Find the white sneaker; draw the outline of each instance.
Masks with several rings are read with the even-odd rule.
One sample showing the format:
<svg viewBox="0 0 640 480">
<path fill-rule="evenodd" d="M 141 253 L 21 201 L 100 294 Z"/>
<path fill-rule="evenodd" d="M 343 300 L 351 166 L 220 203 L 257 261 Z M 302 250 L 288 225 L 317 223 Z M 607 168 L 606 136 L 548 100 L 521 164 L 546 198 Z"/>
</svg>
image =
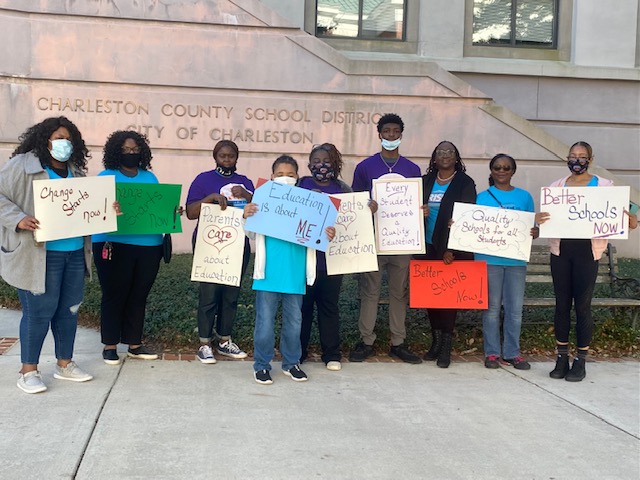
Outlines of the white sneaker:
<svg viewBox="0 0 640 480">
<path fill-rule="evenodd" d="M 84 382 L 92 380 L 93 376 L 83 371 L 75 362 L 71 361 L 66 367 L 62 367 L 56 364 L 56 369 L 54 373 L 54 378 L 59 379 L 72 381 L 77 382 Z"/>
<path fill-rule="evenodd" d="M 217 352 L 222 355 L 236 359 L 243 359 L 247 357 L 247 354 L 238 347 L 237 344 L 233 343 L 231 339 L 230 339 L 223 343 L 219 343 L 217 348 Z"/>
<path fill-rule="evenodd" d="M 216 360 L 214 357 L 212 349 L 209 345 L 202 345 L 199 349 L 197 353 L 197 357 L 202 363 L 207 364 L 215 364 Z"/>
<path fill-rule="evenodd" d="M 326 368 L 331 371 L 340 371 L 342 367 L 341 368 L 341 363 L 338 361 L 330 361 L 326 364 Z"/>
<path fill-rule="evenodd" d="M 40 372 L 36 370 L 37 371 L 31 371 L 24 374 L 19 374 L 19 377 L 17 381 L 17 387 L 26 393 L 33 394 L 43 392 L 47 390 L 47 388 L 42 379 Z"/>
</svg>

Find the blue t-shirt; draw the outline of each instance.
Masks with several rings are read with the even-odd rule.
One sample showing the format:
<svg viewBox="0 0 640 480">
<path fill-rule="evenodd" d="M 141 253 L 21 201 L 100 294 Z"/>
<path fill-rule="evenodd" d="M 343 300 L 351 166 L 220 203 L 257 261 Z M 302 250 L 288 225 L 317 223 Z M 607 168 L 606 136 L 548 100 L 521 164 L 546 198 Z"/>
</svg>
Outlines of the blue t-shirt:
<svg viewBox="0 0 640 480">
<path fill-rule="evenodd" d="M 111 241 L 110 242 L 142 246 L 157 246 L 162 244 L 162 234 L 120 234 L 114 232 L 110 233 L 97 234 L 92 236 L 92 243 Z M 124 174 L 119 170 L 108 169 L 99 173 L 98 176 L 103 176 L 110 175 L 115 176 L 116 183 L 135 183 L 158 184 L 157 177 L 151 171 L 139 169 L 136 176 L 130 177 Z M 126 212 L 126 207 L 122 205 L 122 210 Z"/>
<path fill-rule="evenodd" d="M 429 213 L 426 222 L 426 240 L 428 244 L 432 244 L 432 239 L 436 222 L 440 208 L 442 199 L 450 184 L 449 182 L 444 185 L 437 184 L 439 183 L 435 181 L 428 200 Z"/>
<path fill-rule="evenodd" d="M 477 196 L 476 204 L 486 206 L 499 207 L 521 211 L 534 212 L 534 202 L 530 193 L 525 190 L 516 187 L 512 190 L 506 191 L 498 189 L 493 185 L 487 190 L 479 193 Z M 487 265 L 513 266 L 526 266 L 525 260 L 520 260 L 477 253 L 473 255 L 476 260 L 486 261 Z M 490 191 L 496 198 L 491 197 Z"/>
<path fill-rule="evenodd" d="M 253 289 L 256 290 L 289 294 L 306 294 L 306 247 L 297 244 L 266 236 L 265 239 L 266 261 L 265 270 L 265 278 L 260 280 L 254 279 L 253 284 Z"/>
<path fill-rule="evenodd" d="M 60 251 L 64 252 L 75 251 L 83 248 L 84 244 L 84 240 L 83 237 L 74 237 L 50 241 L 45 242 L 45 248 L 49 251 Z M 49 167 L 45 167 L 45 170 L 48 174 L 50 179 L 64 179 Z M 73 178 L 73 175 L 70 169 L 68 169 L 68 178 Z"/>
</svg>

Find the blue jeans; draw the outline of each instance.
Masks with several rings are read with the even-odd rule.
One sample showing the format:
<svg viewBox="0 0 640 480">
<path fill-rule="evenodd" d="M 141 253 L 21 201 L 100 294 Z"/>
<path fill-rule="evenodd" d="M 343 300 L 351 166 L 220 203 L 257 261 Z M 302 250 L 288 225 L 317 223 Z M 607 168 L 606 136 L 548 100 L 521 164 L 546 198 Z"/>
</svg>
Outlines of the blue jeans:
<svg viewBox="0 0 640 480">
<path fill-rule="evenodd" d="M 502 357 L 510 359 L 520 356 L 520 338 L 526 275 L 526 266 L 511 266 L 487 265 L 488 279 L 488 310 L 483 311 L 483 331 L 485 356 L 493 355 L 500 356 L 501 352 L 500 331 L 500 307 L 504 304 L 504 317 L 503 330 L 504 342 L 502 348 Z"/>
<path fill-rule="evenodd" d="M 254 370 L 271 370 L 270 362 L 273 358 L 275 342 L 274 324 L 278 303 L 282 300 L 282 327 L 280 335 L 280 345 L 279 349 L 282 356 L 282 370 L 288 370 L 299 363 L 301 355 L 301 348 L 300 335 L 302 318 L 301 311 L 303 295 L 297 294 L 286 294 L 263 291 L 256 291 L 256 318 L 254 332 Z"/>
<path fill-rule="evenodd" d="M 28 291 L 18 289 L 18 293 L 22 306 L 23 314 L 20 325 L 21 361 L 25 364 L 37 365 L 45 338 L 50 326 L 54 338 L 55 348 L 55 355 L 57 359 L 72 359 L 77 325 L 78 310 L 83 299 L 83 293 L 85 269 L 85 261 L 83 249 L 69 252 L 46 251 L 46 265 L 45 294 L 34 294 Z"/>
</svg>

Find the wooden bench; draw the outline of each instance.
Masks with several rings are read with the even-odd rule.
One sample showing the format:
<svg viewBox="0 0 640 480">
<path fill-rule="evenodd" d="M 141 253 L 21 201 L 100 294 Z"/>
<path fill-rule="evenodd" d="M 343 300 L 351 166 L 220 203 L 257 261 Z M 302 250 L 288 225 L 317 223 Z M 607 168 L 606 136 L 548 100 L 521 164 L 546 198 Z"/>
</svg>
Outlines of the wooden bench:
<svg viewBox="0 0 640 480">
<path fill-rule="evenodd" d="M 609 243 L 599 263 L 599 269 L 596 282 L 597 294 L 592 300 L 592 307 L 610 307 L 616 315 L 621 308 L 631 313 L 631 324 L 635 328 L 637 324 L 640 312 L 640 280 L 635 278 L 626 278 L 618 276 L 618 261 L 615 247 Z M 526 286 L 534 284 L 552 284 L 552 279 L 550 267 L 550 252 L 547 246 L 534 245 L 527 268 Z M 555 297 L 541 297 L 531 296 L 527 293 L 524 300 L 524 307 L 555 307 Z M 607 297 L 599 296 L 606 293 Z"/>
</svg>

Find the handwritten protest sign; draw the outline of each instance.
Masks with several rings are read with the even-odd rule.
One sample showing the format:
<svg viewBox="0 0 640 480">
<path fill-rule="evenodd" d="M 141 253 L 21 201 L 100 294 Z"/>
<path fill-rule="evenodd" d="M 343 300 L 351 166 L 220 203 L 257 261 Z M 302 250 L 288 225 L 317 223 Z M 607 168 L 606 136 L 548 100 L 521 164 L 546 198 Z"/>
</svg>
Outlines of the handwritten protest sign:
<svg viewBox="0 0 640 480">
<path fill-rule="evenodd" d="M 341 200 L 339 212 L 335 223 L 336 237 L 329 245 L 326 254 L 327 271 L 328 275 L 367 272 L 378 270 L 377 256 L 371 211 L 368 205 L 369 195 L 365 192 L 358 192 L 332 195 Z"/>
<path fill-rule="evenodd" d="M 182 229 L 179 212 L 181 185 L 165 184 L 116 183 L 116 200 L 120 203 L 122 215 L 118 216 L 118 234 L 147 234 L 180 233 Z"/>
<path fill-rule="evenodd" d="M 46 180 L 33 180 L 35 218 L 39 220 L 39 227 L 35 232 L 36 241 L 40 242 L 115 231 L 117 227 L 116 213 L 113 204 L 115 200 L 115 177 L 111 176 L 87 177 Z"/>
<path fill-rule="evenodd" d="M 223 212 L 219 205 L 209 204 L 202 204 L 200 213 L 191 273 L 191 281 L 204 282 L 235 286 L 240 286 L 241 278 L 245 235 L 242 223 L 243 210 L 229 206 Z"/>
<path fill-rule="evenodd" d="M 550 219 L 540 225 L 540 237 L 547 238 L 611 238 L 624 239 L 628 238 L 628 218 L 624 211 L 629 205 L 630 186 L 608 186 L 606 187 L 545 187 L 541 188 L 540 205 L 540 211 L 550 213 Z"/>
<path fill-rule="evenodd" d="M 251 201 L 259 205 L 259 211 L 254 215 L 247 218 L 245 225 L 246 230 L 298 244 L 321 251 L 325 251 L 329 242 L 325 232 L 325 228 L 334 225 L 337 216 L 340 200 L 326 194 L 261 179 Z"/>
<path fill-rule="evenodd" d="M 404 254 L 425 253 L 424 218 L 421 208 L 423 202 L 422 191 L 422 178 L 402 178 L 400 179 L 377 179 L 373 181 L 373 198 L 378 204 L 378 209 L 375 215 L 376 235 L 376 243 L 378 254 Z"/>
<path fill-rule="evenodd" d="M 487 270 L 485 262 L 477 261 L 456 261 L 446 266 L 442 261 L 410 261 L 410 308 L 484 309 L 488 309 L 487 284 Z"/>
<path fill-rule="evenodd" d="M 528 261 L 530 256 L 532 240 L 530 232 L 535 223 L 535 213 L 529 212 L 456 202 L 453 209 L 452 219 L 454 222 L 450 230 L 448 245 L 450 249 L 484 254 Z"/>
</svg>

